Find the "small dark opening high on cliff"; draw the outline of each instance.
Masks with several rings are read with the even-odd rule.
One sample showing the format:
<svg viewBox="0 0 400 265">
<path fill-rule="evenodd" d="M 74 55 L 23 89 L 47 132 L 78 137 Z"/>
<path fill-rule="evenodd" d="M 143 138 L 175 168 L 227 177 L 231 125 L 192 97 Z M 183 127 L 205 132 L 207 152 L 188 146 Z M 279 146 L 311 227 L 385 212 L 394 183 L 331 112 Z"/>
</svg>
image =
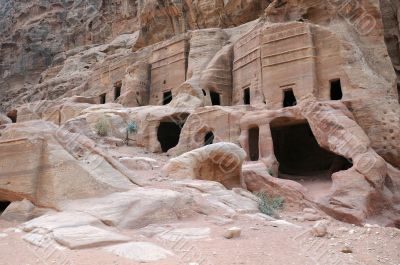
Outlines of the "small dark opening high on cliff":
<svg viewBox="0 0 400 265">
<path fill-rule="evenodd" d="M 283 103 L 283 107 L 287 107 L 294 106 L 297 104 L 296 101 L 296 99 L 292 89 L 287 89 L 283 91 L 284 95 Z"/>
<path fill-rule="evenodd" d="M 343 96 L 342 90 L 341 81 L 340 79 L 336 79 L 338 80 L 334 80 L 330 81 L 330 96 L 331 100 L 341 100 Z"/>
<path fill-rule="evenodd" d="M 271 127 L 275 155 L 279 163 L 279 173 L 282 175 L 303 176 L 319 176 L 329 178 L 335 172 L 349 168 L 352 165 L 344 158 L 320 147 L 308 123 L 304 123 L 285 126 L 279 125 L 275 127 L 272 122 Z"/>
<path fill-rule="evenodd" d="M 106 102 L 106 93 L 104 93 L 100 95 L 99 97 L 100 101 L 99 99 L 100 103 L 101 104 L 105 104 Z"/>
<path fill-rule="evenodd" d="M 16 123 L 17 121 L 17 110 L 13 110 L 7 113 L 7 117 L 11 119 L 12 121 L 12 123 Z"/>
<path fill-rule="evenodd" d="M 214 136 L 213 132 L 209 131 L 211 132 L 207 132 L 204 139 L 204 144 L 205 146 L 208 145 L 212 144 L 214 140 Z"/>
<path fill-rule="evenodd" d="M 10 204 L 12 202 L 8 201 L 0 201 L 0 214 L 3 213 Z"/>
<path fill-rule="evenodd" d="M 210 94 L 212 105 L 221 105 L 220 96 L 220 94 L 216 92 L 212 91 L 210 91 Z"/>
<path fill-rule="evenodd" d="M 114 86 L 114 100 L 116 100 L 120 97 L 121 93 L 122 83 L 121 81 L 117 82 L 116 82 Z"/>
<path fill-rule="evenodd" d="M 252 161 L 258 161 L 259 159 L 259 127 L 254 127 L 249 129 L 248 134 L 249 153 L 249 159 Z"/>
<path fill-rule="evenodd" d="M 397 83 L 398 99 L 398 100 L 400 104 L 400 83 Z"/>
<path fill-rule="evenodd" d="M 243 103 L 246 105 L 250 105 L 250 88 L 245 88 L 247 89 L 244 89 L 243 99 Z"/>
<path fill-rule="evenodd" d="M 167 91 L 163 93 L 163 105 L 165 105 L 169 104 L 172 100 L 172 93 L 171 91 Z"/>
</svg>

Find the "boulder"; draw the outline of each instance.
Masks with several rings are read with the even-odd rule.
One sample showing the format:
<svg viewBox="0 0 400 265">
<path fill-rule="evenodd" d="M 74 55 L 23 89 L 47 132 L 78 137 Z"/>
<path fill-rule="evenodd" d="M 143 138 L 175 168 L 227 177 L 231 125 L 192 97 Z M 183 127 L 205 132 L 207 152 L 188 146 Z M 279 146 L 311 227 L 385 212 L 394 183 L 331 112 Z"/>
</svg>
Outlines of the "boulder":
<svg viewBox="0 0 400 265">
<path fill-rule="evenodd" d="M 165 189 L 143 188 L 135 188 L 125 192 L 115 193 L 102 197 L 78 200 L 64 201 L 60 206 L 60 210 L 67 211 L 77 211 L 88 214 L 97 218 L 106 224 L 122 228 L 140 228 L 150 224 L 168 220 L 176 220 L 191 213 L 192 198 L 182 193 Z"/>
<path fill-rule="evenodd" d="M 45 247 L 50 244 L 57 245 L 57 243 L 71 249 L 89 248 L 124 242 L 131 241 L 130 237 L 109 230 L 110 228 L 105 226 L 104 223 L 95 217 L 82 212 L 67 212 L 49 213 L 37 218 L 22 224 L 21 228 L 29 234 L 24 235 L 23 239 L 33 245 L 41 247 Z"/>
<path fill-rule="evenodd" d="M 306 188 L 297 182 L 289 180 L 277 178 L 270 175 L 265 167 L 254 166 L 254 164 L 244 165 L 242 175 L 244 181 L 248 189 L 252 192 L 265 192 L 272 196 L 280 196 L 284 197 L 286 202 L 293 202 L 307 204 L 307 199 L 308 197 Z"/>
<path fill-rule="evenodd" d="M 250 214 L 259 212 L 258 205 L 258 200 L 256 196 L 245 190 L 239 188 L 235 188 L 231 190 L 226 189 L 222 184 L 216 182 L 200 180 L 182 180 L 173 182 L 175 189 L 190 194 L 194 201 L 194 208 L 197 212 L 208 215 L 227 216 L 233 216 L 239 213 L 243 213 Z"/>
<path fill-rule="evenodd" d="M 326 212 L 337 219 L 353 223 L 360 224 L 365 220 L 370 211 L 381 206 L 380 203 L 384 202 L 384 200 L 376 201 L 371 205 L 370 199 L 368 199 L 378 195 L 375 190 L 363 175 L 353 169 L 354 170 L 342 171 L 335 173 L 332 177 L 334 183 L 331 192 L 326 197 L 321 199 L 318 205 Z"/>
<path fill-rule="evenodd" d="M 119 191 L 124 191 L 136 186 L 123 171 L 124 167 L 106 153 L 96 147 L 94 142 L 79 133 L 72 133 L 56 126 L 50 122 L 38 121 L 31 121 L 11 125 L 4 129 L 0 138 L 0 161 L 1 166 L 0 179 L 0 198 L 9 201 L 13 201 L 26 199 L 38 206 L 50 208 L 57 208 L 57 203 L 64 200 L 85 198 L 104 195 Z"/>
<path fill-rule="evenodd" d="M 54 210 L 43 208 L 37 207 L 34 205 L 28 200 L 25 199 L 21 201 L 15 201 L 11 203 L 1 215 L 1 219 L 3 219 L 9 221 L 25 222 L 45 214 L 45 213 L 53 211 Z"/>
<path fill-rule="evenodd" d="M 56 242 L 71 249 L 77 249 L 97 247 L 101 246 L 130 241 L 131 239 L 130 237 L 110 231 L 105 230 L 100 228 L 89 225 L 82 225 L 84 226 L 58 228 L 53 231 L 53 237 Z"/>
<path fill-rule="evenodd" d="M 120 162 L 129 169 L 132 170 L 152 170 L 158 167 L 158 162 L 154 159 L 146 157 L 132 157 L 134 158 L 128 157 L 123 157 L 119 159 Z"/>
<path fill-rule="evenodd" d="M 232 143 L 221 142 L 214 144 L 208 145 L 183 154 L 181 156 L 171 159 L 162 169 L 164 176 L 179 179 L 195 179 L 216 181 L 221 183 L 228 188 L 231 188 L 241 186 L 241 174 L 242 164 L 246 155 L 243 149 Z"/>
<path fill-rule="evenodd" d="M 232 227 L 228 229 L 227 229 L 224 234 L 224 237 L 228 239 L 231 239 L 240 237 L 241 233 L 241 228 L 237 227 Z"/>
<path fill-rule="evenodd" d="M 29 221 L 21 225 L 22 229 L 26 232 L 31 232 L 35 230 L 43 230 L 49 232 L 53 231 L 56 229 L 70 227 L 76 227 L 88 225 L 104 226 L 104 224 L 100 222 L 97 218 L 86 213 L 79 212 L 75 212 L 71 211 L 72 212 L 65 212 L 49 213 L 47 214 Z"/>
<path fill-rule="evenodd" d="M 8 117 L 5 115 L 0 113 L 0 125 L 8 124 L 12 123 L 12 120 Z"/>
<path fill-rule="evenodd" d="M 328 222 L 324 220 L 316 222 L 312 228 L 312 235 L 315 237 L 323 237 L 327 235 L 328 233 Z"/>
<path fill-rule="evenodd" d="M 50 121 L 58 125 L 64 124 L 67 121 L 80 115 L 80 114 L 84 109 L 88 108 L 92 105 L 89 103 L 72 102 L 66 101 L 67 102 L 59 103 L 54 103 L 54 106 L 46 108 L 42 113 L 42 118 L 43 120 Z"/>
</svg>

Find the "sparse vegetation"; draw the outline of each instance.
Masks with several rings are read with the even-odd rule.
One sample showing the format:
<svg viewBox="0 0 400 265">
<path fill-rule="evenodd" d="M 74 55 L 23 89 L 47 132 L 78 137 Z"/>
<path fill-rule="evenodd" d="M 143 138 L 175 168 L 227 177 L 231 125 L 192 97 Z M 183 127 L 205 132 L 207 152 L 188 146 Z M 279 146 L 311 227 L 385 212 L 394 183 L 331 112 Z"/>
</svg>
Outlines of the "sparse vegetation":
<svg viewBox="0 0 400 265">
<path fill-rule="evenodd" d="M 137 123 L 134 121 L 130 121 L 128 124 L 127 129 L 126 129 L 129 134 L 131 134 L 136 133 L 138 128 L 137 127 Z"/>
<path fill-rule="evenodd" d="M 284 198 L 280 196 L 276 197 L 273 197 L 264 192 L 260 192 L 255 195 L 259 198 L 258 204 L 259 210 L 264 214 L 275 217 L 278 216 L 278 212 L 283 208 L 284 202 Z"/>
<path fill-rule="evenodd" d="M 134 121 L 130 121 L 127 126 L 126 129 L 126 137 L 125 141 L 127 146 L 129 143 L 129 135 L 132 134 L 136 134 L 138 129 L 137 123 Z"/>
<path fill-rule="evenodd" d="M 96 133 L 100 136 L 105 137 L 103 136 L 107 136 L 109 132 L 110 126 L 108 118 L 104 116 L 105 117 L 100 118 L 97 122 L 95 126 Z"/>
</svg>

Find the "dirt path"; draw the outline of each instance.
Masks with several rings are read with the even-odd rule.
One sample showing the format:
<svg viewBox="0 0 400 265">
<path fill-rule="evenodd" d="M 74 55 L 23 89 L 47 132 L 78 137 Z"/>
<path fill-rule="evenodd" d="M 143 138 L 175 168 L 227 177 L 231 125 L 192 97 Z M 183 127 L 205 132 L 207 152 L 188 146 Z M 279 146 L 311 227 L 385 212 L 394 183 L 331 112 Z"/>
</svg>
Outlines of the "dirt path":
<svg viewBox="0 0 400 265">
<path fill-rule="evenodd" d="M 329 227 L 329 232 L 333 234 L 329 237 L 319 238 L 313 237 L 308 230 L 313 222 L 298 223 L 299 227 L 281 224 L 275 224 L 267 221 L 245 217 L 241 217 L 230 224 L 220 225 L 214 224 L 206 218 L 202 220 L 193 220 L 176 224 L 164 224 L 164 227 L 210 228 L 210 233 L 208 237 L 195 240 L 189 240 L 183 239 L 178 242 L 169 242 L 156 237 L 147 237 L 140 231 L 122 231 L 132 237 L 134 241 L 141 241 L 152 242 L 164 248 L 173 252 L 176 256 L 148 264 L 167 265 L 180 264 L 185 265 L 195 262 L 199 264 L 246 264 L 250 265 L 279 264 L 301 264 L 305 265 L 322 264 L 360 264 L 371 265 L 375 264 L 400 265 L 400 230 L 393 228 L 373 228 L 357 227 L 334 221 Z M 22 239 L 23 233 L 11 230 L 18 224 L 0 221 L 0 245 L 1 265 L 65 264 L 86 265 L 141 264 L 106 252 L 100 248 L 78 250 L 56 249 L 52 248 L 44 249 L 33 246 Z M 240 238 L 227 240 L 223 236 L 225 229 L 232 226 L 242 227 L 242 234 Z M 344 246 L 349 246 L 353 253 L 346 254 L 341 252 Z"/>
</svg>

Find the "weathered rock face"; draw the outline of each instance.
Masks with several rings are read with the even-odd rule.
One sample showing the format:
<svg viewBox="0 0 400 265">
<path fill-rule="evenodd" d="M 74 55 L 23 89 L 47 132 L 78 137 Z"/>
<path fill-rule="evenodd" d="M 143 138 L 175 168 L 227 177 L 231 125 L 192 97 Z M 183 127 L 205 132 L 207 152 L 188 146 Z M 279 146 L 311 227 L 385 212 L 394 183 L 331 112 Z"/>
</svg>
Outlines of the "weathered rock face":
<svg viewBox="0 0 400 265">
<path fill-rule="evenodd" d="M 71 133 L 63 129 L 59 129 L 51 123 L 39 121 L 9 125 L 1 131 L 0 143 L 1 173 L 0 196 L 2 200 L 11 201 L 27 199 L 39 206 L 54 208 L 60 202 L 67 199 L 87 198 L 100 195 L 104 195 L 114 192 L 127 190 L 136 186 L 129 178 L 118 170 L 118 162 L 96 149 L 94 142 L 78 133 Z"/>
<path fill-rule="evenodd" d="M 134 0 L 110 1 L 100 0 L 68 1 L 52 0 L 40 1 L 36 0 L 27 2 L 3 1 L 0 7 L 1 42 L 0 53 L 0 86 L 8 91 L 0 98 L 2 102 L 1 109 L 10 108 L 10 102 L 5 103 L 16 96 L 26 92 L 33 86 L 43 81 L 42 72 L 52 65 L 52 70 L 47 74 L 55 75 L 60 71 L 63 63 L 67 58 L 79 53 L 95 44 L 101 44 L 119 35 L 138 31 L 138 40 L 134 43 L 135 49 L 144 47 L 169 38 L 189 30 L 214 27 L 224 27 L 236 26 L 258 18 L 262 13 L 268 1 L 254 0 L 236 0 L 224 1 L 220 0 L 200 1 L 160 1 L 150 0 L 140 1 Z M 69 82 L 68 87 L 60 87 L 62 91 L 50 98 L 55 98 L 83 83 L 82 76 L 75 76 L 75 82 Z"/>
<path fill-rule="evenodd" d="M 241 175 L 242 164 L 245 157 L 245 152 L 238 146 L 234 144 L 221 142 L 221 143 L 212 144 L 192 151 L 170 160 L 168 164 L 163 169 L 164 174 L 169 177 L 179 179 L 197 179 L 217 181 L 229 188 L 238 187 L 242 184 Z"/>
<path fill-rule="evenodd" d="M 398 1 L 392 0 L 381 0 L 380 5 L 384 27 L 385 35 L 385 41 L 388 51 L 390 57 L 392 61 L 393 65 L 398 77 L 398 91 L 400 91 L 399 79 L 400 73 L 400 14 L 400 5 Z"/>
<path fill-rule="evenodd" d="M 164 1 L 144 0 L 139 7 L 139 17 L 141 25 L 139 42 L 135 45 L 135 49 L 167 39 L 184 32 L 188 30 L 193 30 L 205 28 L 223 28 L 240 25 L 255 19 L 259 17 L 262 13 L 269 1 L 255 0 L 230 0 L 226 1 L 220 0 L 206 0 L 202 1 L 190 0 L 180 1 L 170 0 Z"/>
<path fill-rule="evenodd" d="M 3 114 L 0 114 L 0 125 L 12 123 L 12 120 L 10 118 Z"/>
<path fill-rule="evenodd" d="M 53 210 L 42 208 L 36 207 L 29 201 L 25 199 L 23 199 L 25 200 L 12 202 L 7 208 L 1 215 L 1 218 L 5 220 L 12 221 L 24 222 L 40 216 L 44 214 L 52 211 Z"/>
<path fill-rule="evenodd" d="M 136 1 L 125 0 L 121 1 L 105 1 L 101 0 L 89 1 L 61 1 L 57 0 L 35 1 L 8 1 L 2 1 L 0 8 L 0 23 L 1 27 L 0 36 L 0 78 L 0 86 L 8 93 L 2 94 L 1 101 L 4 108 L 5 101 L 11 99 L 15 96 L 24 92 L 39 81 L 40 74 L 51 65 L 59 65 L 73 53 L 79 53 L 85 45 L 101 43 L 110 38 L 125 33 L 130 33 L 136 30 L 135 25 L 137 21 L 137 5 Z M 77 47 L 81 47 L 66 53 L 65 51 L 70 50 Z"/>
<path fill-rule="evenodd" d="M 115 193 L 105 197 L 80 200 L 66 201 L 59 206 L 59 209 L 65 211 L 75 211 L 87 213 L 97 218 L 106 224 L 123 228 L 140 228 L 156 222 L 160 222 L 164 220 L 176 220 L 187 215 L 191 211 L 190 207 L 192 202 L 191 197 L 186 194 L 164 189 L 138 188 L 132 189 L 128 192 L 120 193 Z"/>
</svg>

